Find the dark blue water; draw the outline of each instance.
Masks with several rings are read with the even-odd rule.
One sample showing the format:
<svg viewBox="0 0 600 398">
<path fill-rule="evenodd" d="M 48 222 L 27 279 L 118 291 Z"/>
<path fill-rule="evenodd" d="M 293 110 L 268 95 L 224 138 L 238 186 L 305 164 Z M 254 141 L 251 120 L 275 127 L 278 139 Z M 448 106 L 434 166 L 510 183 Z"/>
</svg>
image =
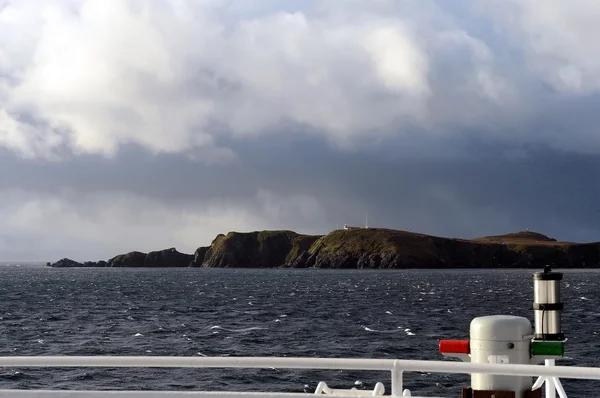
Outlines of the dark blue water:
<svg viewBox="0 0 600 398">
<path fill-rule="evenodd" d="M 289 356 L 422 359 L 442 359 L 437 350 L 438 339 L 468 338 L 469 323 L 472 317 L 496 314 L 512 314 L 531 318 L 532 284 L 530 271 L 457 271 L 281 270 L 173 269 L 59 269 L 6 266 L 0 268 L 0 355 L 129 355 L 218 356 Z M 391 391 L 388 372 L 251 370 L 157 369 L 0 369 L 0 388 L 192 390 L 313 391 L 319 381 L 326 381 L 331 387 L 350 388 L 358 381 L 369 390 L 380 380 Z M 558 362 L 564 365 L 599 366 L 600 320 L 598 279 L 600 271 L 567 271 L 563 282 L 564 330 L 568 336 L 567 359 Z M 469 384 L 469 377 L 417 373 L 407 373 L 404 385 L 415 393 L 458 396 L 459 388 Z M 579 397 L 594 396 L 600 384 L 565 381 L 567 392 Z"/>
</svg>

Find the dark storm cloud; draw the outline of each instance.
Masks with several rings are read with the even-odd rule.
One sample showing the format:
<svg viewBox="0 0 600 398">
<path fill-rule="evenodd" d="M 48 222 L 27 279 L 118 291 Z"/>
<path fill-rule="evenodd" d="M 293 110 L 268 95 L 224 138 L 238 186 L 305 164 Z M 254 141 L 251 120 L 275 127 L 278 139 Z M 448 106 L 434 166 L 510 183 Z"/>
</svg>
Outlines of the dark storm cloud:
<svg viewBox="0 0 600 398">
<path fill-rule="evenodd" d="M 368 211 L 371 225 L 411 230 L 446 236 L 472 237 L 528 229 L 537 230 L 564 240 L 595 240 L 599 229 L 596 217 L 599 207 L 596 202 L 600 189 L 592 182 L 600 178 L 600 157 L 575 155 L 546 148 L 531 149 L 524 155 L 513 156 L 509 147 L 466 142 L 461 145 L 475 155 L 468 157 L 428 157 L 400 156 L 401 151 L 384 156 L 374 153 L 344 153 L 330 149 L 317 140 L 273 139 L 267 141 L 252 140 L 236 150 L 239 161 L 226 167 L 213 167 L 173 156 L 156 157 L 141 150 L 131 148 L 111 162 L 93 158 L 80 158 L 68 162 L 49 164 L 12 160 L 21 170 L 20 177 L 1 178 L 5 188 L 42 191 L 56 195 L 66 191 L 74 192 L 73 204 L 77 205 L 76 197 L 105 192 L 124 192 L 157 200 L 166 207 L 188 206 L 216 200 L 228 199 L 232 205 L 260 214 L 261 204 L 250 200 L 262 191 L 270 192 L 282 197 L 305 195 L 315 199 L 323 208 L 323 218 L 298 220 L 295 214 L 279 214 L 279 226 L 324 233 L 343 223 L 362 224 Z"/>
</svg>

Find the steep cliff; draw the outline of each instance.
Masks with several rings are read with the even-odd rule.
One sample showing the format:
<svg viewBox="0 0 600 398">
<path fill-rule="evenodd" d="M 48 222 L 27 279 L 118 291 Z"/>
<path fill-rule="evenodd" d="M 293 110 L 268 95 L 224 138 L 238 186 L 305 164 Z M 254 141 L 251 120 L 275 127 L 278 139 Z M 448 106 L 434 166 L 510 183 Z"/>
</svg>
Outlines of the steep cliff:
<svg viewBox="0 0 600 398">
<path fill-rule="evenodd" d="M 226 235 L 219 235 L 212 243 L 205 254 L 202 266 L 207 267 L 216 267 L 273 268 L 283 266 L 291 253 L 297 253 L 303 248 L 308 250 L 310 239 L 291 231 L 258 231 L 246 233 L 231 232 Z"/>
<path fill-rule="evenodd" d="M 203 247 L 199 247 L 195 252 L 193 256 L 193 259 L 189 266 L 192 267 L 202 267 L 203 262 L 210 247 L 204 246 Z"/>
<path fill-rule="evenodd" d="M 350 230 L 337 230 L 318 239 L 310 248 L 306 266 L 320 268 L 399 268 L 422 267 L 435 267 L 440 265 L 434 243 L 437 238 L 419 234 L 385 229 L 352 229 Z"/>
</svg>

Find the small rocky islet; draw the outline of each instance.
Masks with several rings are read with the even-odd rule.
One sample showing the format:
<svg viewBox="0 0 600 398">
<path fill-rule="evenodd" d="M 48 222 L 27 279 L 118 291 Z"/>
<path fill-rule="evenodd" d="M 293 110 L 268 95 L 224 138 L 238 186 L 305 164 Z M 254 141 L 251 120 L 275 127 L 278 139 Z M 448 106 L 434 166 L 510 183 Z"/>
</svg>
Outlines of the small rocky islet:
<svg viewBox="0 0 600 398">
<path fill-rule="evenodd" d="M 502 235 L 470 239 L 445 238 L 404 231 L 378 228 L 353 228 L 334 231 L 326 235 L 305 235 L 286 230 L 274 231 L 234 232 L 218 235 L 209 246 L 198 248 L 193 255 L 182 253 L 173 248 L 146 253 L 135 251 L 118 255 L 106 261 L 90 261 L 81 263 L 67 258 L 46 265 L 53 267 L 193 267 L 218 268 L 317 268 L 372 269 L 433 269 L 456 268 L 539 268 L 548 265 L 564 268 L 600 268 L 600 242 L 592 243 L 561 242 L 539 233 L 526 231 Z"/>
</svg>

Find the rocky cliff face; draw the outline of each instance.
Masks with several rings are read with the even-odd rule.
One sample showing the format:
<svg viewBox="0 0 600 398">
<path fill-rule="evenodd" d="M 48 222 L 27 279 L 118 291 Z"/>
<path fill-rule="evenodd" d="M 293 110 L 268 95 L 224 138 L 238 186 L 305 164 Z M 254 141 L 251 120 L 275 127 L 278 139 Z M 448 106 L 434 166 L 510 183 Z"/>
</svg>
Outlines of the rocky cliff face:
<svg viewBox="0 0 600 398">
<path fill-rule="evenodd" d="M 202 267 L 203 262 L 210 247 L 200 247 L 195 251 L 192 262 L 190 263 L 190 267 Z"/>
<path fill-rule="evenodd" d="M 565 268 L 600 268 L 600 243 L 579 244 L 567 242 L 561 242 L 537 233 L 525 232 L 467 240 L 445 238 L 388 229 L 354 229 L 334 231 L 324 236 L 301 235 L 291 231 L 261 231 L 245 233 L 232 232 L 218 235 L 208 247 L 199 247 L 193 256 L 177 252 L 174 248 L 149 253 L 133 252 L 117 256 L 106 262 L 80 264 L 66 258 L 50 265 L 58 267 L 94 266 L 127 267 L 225 267 L 270 268 L 282 267 L 297 268 L 466 268 L 539 268 L 549 265 Z"/>
<path fill-rule="evenodd" d="M 226 235 L 219 235 L 212 243 L 206 252 L 202 264 L 203 267 L 220 267 L 269 268 L 273 268 L 283 266 L 292 250 L 300 235 L 291 231 L 262 231 L 258 232 L 242 233 L 231 232 Z"/>
<path fill-rule="evenodd" d="M 396 268 L 429 267 L 434 266 L 438 263 L 436 253 L 431 246 L 435 238 L 424 235 L 384 229 L 352 229 L 350 230 L 337 230 L 317 240 L 310 248 L 306 266 L 320 268 Z"/>
<path fill-rule="evenodd" d="M 321 238 L 321 236 L 301 235 L 297 235 L 293 240 L 292 244 L 292 248 L 288 254 L 286 258 L 285 264 L 283 264 L 284 267 L 295 268 L 305 268 L 309 266 L 308 260 L 310 256 L 309 252 L 311 247 Z"/>
</svg>

